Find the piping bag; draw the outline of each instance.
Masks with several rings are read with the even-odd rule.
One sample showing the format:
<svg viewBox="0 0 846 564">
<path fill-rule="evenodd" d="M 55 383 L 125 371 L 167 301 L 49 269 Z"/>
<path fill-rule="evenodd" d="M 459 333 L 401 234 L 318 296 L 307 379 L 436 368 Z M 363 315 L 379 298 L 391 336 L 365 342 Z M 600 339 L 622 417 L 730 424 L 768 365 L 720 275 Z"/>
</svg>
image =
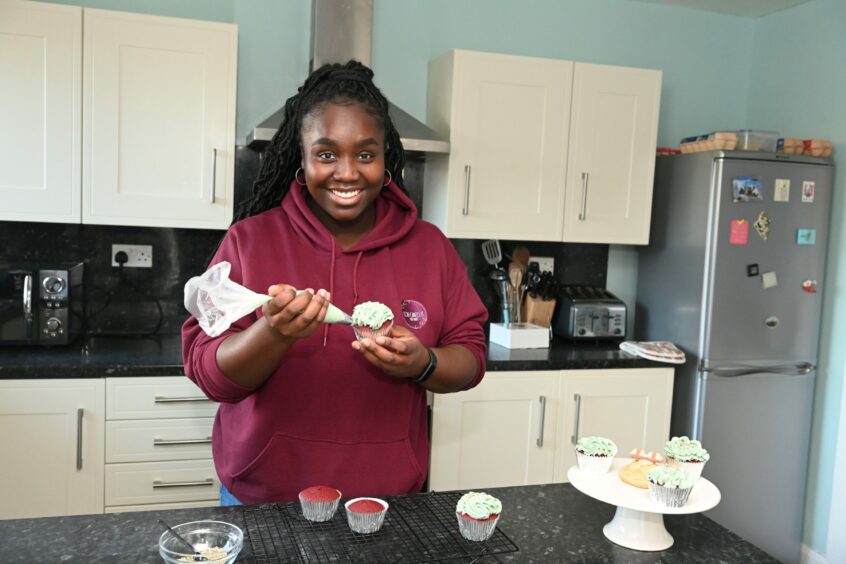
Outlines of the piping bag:
<svg viewBox="0 0 846 564">
<path fill-rule="evenodd" d="M 273 298 L 268 295 L 254 292 L 230 279 L 231 264 L 225 260 L 214 265 L 201 275 L 192 278 L 186 282 L 184 289 L 184 306 L 198 321 L 201 328 L 211 337 L 218 336 L 228 329 L 232 323 L 257 309 Z M 351 317 L 330 303 L 323 323 L 331 323 L 352 325 Z M 304 292 L 300 290 L 297 294 Z"/>
</svg>

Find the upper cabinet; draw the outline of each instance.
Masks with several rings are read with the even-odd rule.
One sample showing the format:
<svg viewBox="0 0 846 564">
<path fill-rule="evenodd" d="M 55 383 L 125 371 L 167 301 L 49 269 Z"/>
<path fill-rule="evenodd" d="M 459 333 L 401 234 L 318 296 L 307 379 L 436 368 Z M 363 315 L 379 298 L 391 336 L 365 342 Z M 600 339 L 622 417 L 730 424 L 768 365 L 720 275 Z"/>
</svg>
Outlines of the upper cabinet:
<svg viewBox="0 0 846 564">
<path fill-rule="evenodd" d="M 423 217 L 440 227 L 448 237 L 633 244 L 648 244 L 653 174 L 661 83 L 661 71 L 577 63 L 568 61 L 455 50 L 432 62 L 429 69 L 428 124 L 451 141 L 451 154 L 427 159 Z"/>
<path fill-rule="evenodd" d="M 13 128 L 0 130 L 3 170 L 0 174 L 0 199 L 16 201 L 11 213 L 4 205 L 0 219 L 191 228 L 227 228 L 231 222 L 234 196 L 234 160 L 237 68 L 237 25 L 8 0 L 0 3 L 0 40 L 15 50 L 0 49 L 0 70 L 14 72 L 15 93 L 0 88 L 0 102 L 12 118 Z M 61 166 L 60 178 L 51 184 L 50 169 Z M 42 66 L 34 68 L 24 57 Z M 34 39 L 26 26 L 34 27 Z M 40 203 L 47 199 L 54 208 Z"/>
</svg>

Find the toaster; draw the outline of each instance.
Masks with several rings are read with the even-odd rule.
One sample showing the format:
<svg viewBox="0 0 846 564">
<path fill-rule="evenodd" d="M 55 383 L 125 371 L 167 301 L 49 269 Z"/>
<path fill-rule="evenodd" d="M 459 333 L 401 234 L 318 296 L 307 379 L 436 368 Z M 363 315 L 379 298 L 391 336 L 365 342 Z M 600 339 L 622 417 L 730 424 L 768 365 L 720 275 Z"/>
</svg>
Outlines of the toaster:
<svg viewBox="0 0 846 564">
<path fill-rule="evenodd" d="M 627 309 L 625 303 L 610 292 L 603 288 L 580 286 L 564 286 L 561 291 L 561 307 L 554 328 L 555 334 L 562 337 L 578 340 L 621 340 L 625 338 Z"/>
</svg>

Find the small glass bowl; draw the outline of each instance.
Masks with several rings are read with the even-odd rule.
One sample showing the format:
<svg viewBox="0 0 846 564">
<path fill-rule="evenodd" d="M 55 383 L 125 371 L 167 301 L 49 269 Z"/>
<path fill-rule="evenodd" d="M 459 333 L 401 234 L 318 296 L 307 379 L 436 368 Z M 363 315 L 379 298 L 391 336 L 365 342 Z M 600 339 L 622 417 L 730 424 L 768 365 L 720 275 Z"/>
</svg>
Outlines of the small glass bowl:
<svg viewBox="0 0 846 564">
<path fill-rule="evenodd" d="M 209 549 L 221 549 L 226 555 L 219 558 L 200 559 L 188 551 L 186 546 L 167 530 L 159 538 L 159 552 L 164 561 L 170 564 L 182 564 L 186 562 L 206 562 L 210 564 L 231 564 L 237 557 L 243 546 L 243 531 L 235 525 L 220 521 L 204 520 L 184 523 L 174 526 L 173 530 L 189 543 L 194 546 L 196 551 L 202 554 Z"/>
<path fill-rule="evenodd" d="M 353 324 L 352 327 L 358 341 L 360 342 L 366 338 L 375 341 L 376 338 L 380 336 L 388 336 L 393 325 L 393 319 L 387 321 L 379 328 L 375 330 L 366 326 L 361 326 Z"/>
</svg>

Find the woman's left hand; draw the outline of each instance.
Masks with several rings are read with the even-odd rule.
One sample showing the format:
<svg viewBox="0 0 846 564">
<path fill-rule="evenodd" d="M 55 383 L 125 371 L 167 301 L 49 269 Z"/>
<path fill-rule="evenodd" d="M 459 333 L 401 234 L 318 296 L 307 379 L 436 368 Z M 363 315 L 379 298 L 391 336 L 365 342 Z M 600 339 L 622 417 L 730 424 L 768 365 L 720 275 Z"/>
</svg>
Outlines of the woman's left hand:
<svg viewBox="0 0 846 564">
<path fill-rule="evenodd" d="M 365 339 L 361 342 L 355 340 L 351 346 L 363 355 L 370 363 L 379 368 L 388 375 L 400 378 L 413 378 L 419 376 L 429 364 L 429 355 L 427 349 L 413 333 L 405 327 L 394 325 L 390 331 L 389 336 L 379 336 L 375 340 Z"/>
</svg>

